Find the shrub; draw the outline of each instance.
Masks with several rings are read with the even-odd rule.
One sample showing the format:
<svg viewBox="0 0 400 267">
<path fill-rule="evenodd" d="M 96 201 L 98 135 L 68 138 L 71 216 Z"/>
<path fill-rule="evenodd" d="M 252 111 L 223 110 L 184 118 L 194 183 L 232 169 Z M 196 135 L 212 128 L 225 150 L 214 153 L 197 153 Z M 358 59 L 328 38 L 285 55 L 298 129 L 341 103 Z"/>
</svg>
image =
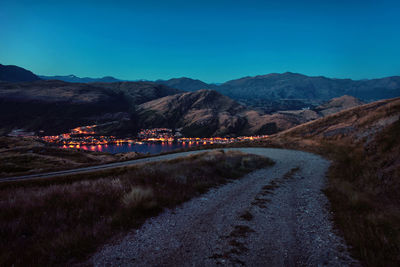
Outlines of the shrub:
<svg viewBox="0 0 400 267">
<path fill-rule="evenodd" d="M 145 188 L 140 186 L 136 187 L 132 187 L 129 192 L 125 194 L 122 198 L 122 202 L 125 208 L 129 209 L 130 210 L 138 210 L 136 209 L 145 210 L 154 208 L 158 205 L 154 197 L 154 194 L 153 189 L 149 188 Z"/>
</svg>

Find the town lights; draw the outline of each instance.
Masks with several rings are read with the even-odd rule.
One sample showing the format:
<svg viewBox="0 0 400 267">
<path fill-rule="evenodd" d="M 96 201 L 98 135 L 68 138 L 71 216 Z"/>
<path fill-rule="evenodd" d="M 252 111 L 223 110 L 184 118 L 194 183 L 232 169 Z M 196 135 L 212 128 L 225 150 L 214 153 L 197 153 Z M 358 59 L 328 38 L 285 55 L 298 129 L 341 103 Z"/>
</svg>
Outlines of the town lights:
<svg viewBox="0 0 400 267">
<path fill-rule="evenodd" d="M 49 136 L 37 137 L 46 142 L 59 145 L 65 148 L 80 148 L 94 151 L 96 148 L 101 151 L 102 147 L 110 144 L 114 144 L 120 146 L 125 143 L 132 144 L 139 144 L 148 143 L 153 144 L 158 142 L 164 145 L 172 146 L 173 142 L 181 143 L 183 146 L 188 145 L 189 147 L 195 144 L 197 145 L 216 144 L 226 144 L 245 141 L 251 141 L 268 138 L 268 135 L 254 136 L 244 136 L 232 138 L 222 137 L 201 138 L 197 137 L 192 137 L 190 138 L 184 137 L 178 132 L 173 133 L 172 129 L 165 128 L 143 129 L 139 132 L 137 139 L 125 138 L 127 139 L 118 139 L 114 136 L 100 136 L 96 135 L 94 129 L 97 125 L 92 125 L 90 126 L 85 126 L 74 128 L 70 132 L 55 136 Z"/>
</svg>

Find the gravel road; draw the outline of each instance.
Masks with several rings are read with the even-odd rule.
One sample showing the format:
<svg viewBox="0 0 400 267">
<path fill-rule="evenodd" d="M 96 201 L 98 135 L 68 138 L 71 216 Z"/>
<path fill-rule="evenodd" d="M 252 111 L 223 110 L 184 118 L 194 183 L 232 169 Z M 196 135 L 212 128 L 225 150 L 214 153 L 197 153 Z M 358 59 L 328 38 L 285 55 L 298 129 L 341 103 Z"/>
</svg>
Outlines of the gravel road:
<svg viewBox="0 0 400 267">
<path fill-rule="evenodd" d="M 358 262 L 351 258 L 344 242 L 335 232 L 330 217 L 328 201 L 321 191 L 326 181 L 325 174 L 330 162 L 320 157 L 309 153 L 290 150 L 262 148 L 244 148 L 235 150 L 267 156 L 276 161 L 275 166 L 255 171 L 241 179 L 215 189 L 172 210 L 166 210 L 158 216 L 150 219 L 139 229 L 131 232 L 121 239 L 103 247 L 90 259 L 88 263 L 98 266 L 273 266 L 359 266 Z"/>
</svg>

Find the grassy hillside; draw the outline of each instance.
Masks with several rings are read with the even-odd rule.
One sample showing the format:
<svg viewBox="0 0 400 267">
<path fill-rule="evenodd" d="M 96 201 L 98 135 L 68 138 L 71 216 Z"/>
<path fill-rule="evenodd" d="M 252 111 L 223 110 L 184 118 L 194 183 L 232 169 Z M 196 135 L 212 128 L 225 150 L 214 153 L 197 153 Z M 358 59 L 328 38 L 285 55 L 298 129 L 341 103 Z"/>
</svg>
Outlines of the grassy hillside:
<svg viewBox="0 0 400 267">
<path fill-rule="evenodd" d="M 281 146 L 312 151 L 325 155 L 333 160 L 328 174 L 329 184 L 326 193 L 332 204 L 335 222 L 349 244 L 353 247 L 352 252 L 358 258 L 367 266 L 398 266 L 400 262 L 400 166 L 400 119 L 400 97 L 376 102 L 364 105 L 334 114 L 312 122 L 301 125 L 281 133 L 272 138 L 270 142 Z"/>
<path fill-rule="evenodd" d="M 109 163 L 110 162 L 120 160 L 120 156 L 97 152 L 82 151 L 73 149 L 64 149 L 50 146 L 37 141 L 26 139 L 10 137 L 0 137 L 0 177 L 6 177 L 53 171 L 74 168 L 82 167 L 90 165 Z"/>
</svg>

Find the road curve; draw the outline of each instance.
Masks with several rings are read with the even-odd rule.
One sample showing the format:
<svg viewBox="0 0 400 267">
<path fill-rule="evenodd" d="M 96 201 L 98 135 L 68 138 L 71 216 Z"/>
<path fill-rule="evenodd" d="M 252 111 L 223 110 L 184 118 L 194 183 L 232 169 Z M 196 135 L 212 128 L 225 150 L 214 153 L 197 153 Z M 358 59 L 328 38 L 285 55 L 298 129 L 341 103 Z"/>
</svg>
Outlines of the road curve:
<svg viewBox="0 0 400 267">
<path fill-rule="evenodd" d="M 133 231 L 120 240 L 104 246 L 90 258 L 88 263 L 97 266 L 271 266 L 359 266 L 358 262 L 351 258 L 344 242 L 334 231 L 330 217 L 328 201 L 322 191 L 326 182 L 325 173 L 330 163 L 319 156 L 304 152 L 280 149 L 260 148 L 237 148 L 233 149 L 269 157 L 277 163 L 272 167 L 255 171 L 241 179 L 215 189 L 172 210 L 166 210 L 158 216 L 147 220 L 141 228 Z M 157 158 L 166 159 L 183 155 L 176 154 Z"/>
</svg>

